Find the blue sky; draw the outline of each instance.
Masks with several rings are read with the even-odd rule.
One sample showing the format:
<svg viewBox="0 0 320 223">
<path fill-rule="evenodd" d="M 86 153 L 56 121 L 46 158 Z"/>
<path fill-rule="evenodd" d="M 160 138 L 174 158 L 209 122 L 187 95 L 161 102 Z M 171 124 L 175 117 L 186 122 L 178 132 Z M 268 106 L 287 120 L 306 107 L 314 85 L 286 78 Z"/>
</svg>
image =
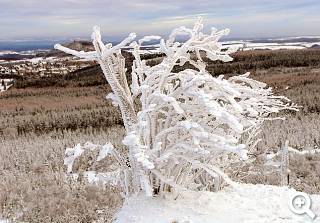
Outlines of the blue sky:
<svg viewBox="0 0 320 223">
<path fill-rule="evenodd" d="M 320 0 L 314 0 L 195 0 L 191 1 L 185 0 L 111 0 L 7 0 L 0 0 L 0 39 L 53 38 L 67 37 L 72 38 L 78 37 L 82 38 L 89 37 L 93 26 L 100 25 L 104 35 L 111 39 L 116 39 L 124 36 L 130 32 L 135 32 L 141 35 L 152 34 L 167 35 L 172 28 L 179 26 L 190 26 L 198 16 L 204 16 L 206 27 L 228 28 L 232 31 L 230 37 L 273 37 L 307 35 L 320 35 Z"/>
</svg>

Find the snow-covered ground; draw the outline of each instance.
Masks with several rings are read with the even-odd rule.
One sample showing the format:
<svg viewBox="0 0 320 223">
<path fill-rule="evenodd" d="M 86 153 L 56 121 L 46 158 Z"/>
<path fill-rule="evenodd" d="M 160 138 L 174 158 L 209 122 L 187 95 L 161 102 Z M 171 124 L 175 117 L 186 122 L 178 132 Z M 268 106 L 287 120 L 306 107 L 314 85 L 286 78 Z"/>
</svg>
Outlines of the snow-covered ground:
<svg viewBox="0 0 320 223">
<path fill-rule="evenodd" d="M 176 196 L 165 200 L 160 198 L 148 198 L 142 195 L 129 198 L 116 216 L 114 223 L 209 223 L 301 223 L 308 223 L 306 222 L 320 223 L 320 195 L 311 195 L 312 205 L 311 210 L 318 216 L 312 221 L 308 215 L 298 215 L 291 212 L 288 204 L 292 196 L 296 195 L 296 190 L 283 187 L 264 185 L 258 185 L 240 184 L 236 189 L 229 187 L 219 192 L 183 192 Z"/>
<path fill-rule="evenodd" d="M 301 42 L 283 43 L 279 43 L 273 42 L 275 43 L 263 42 L 258 43 L 247 41 L 226 41 L 221 43 L 226 46 L 235 46 L 246 51 L 249 50 L 264 50 L 262 49 L 270 50 L 289 49 L 305 49 L 310 48 L 316 45 L 320 46 L 320 42 Z"/>
<path fill-rule="evenodd" d="M 0 56 L 10 54 L 19 54 L 17 52 L 13 51 L 9 51 L 5 50 L 7 51 L 0 51 Z"/>
</svg>

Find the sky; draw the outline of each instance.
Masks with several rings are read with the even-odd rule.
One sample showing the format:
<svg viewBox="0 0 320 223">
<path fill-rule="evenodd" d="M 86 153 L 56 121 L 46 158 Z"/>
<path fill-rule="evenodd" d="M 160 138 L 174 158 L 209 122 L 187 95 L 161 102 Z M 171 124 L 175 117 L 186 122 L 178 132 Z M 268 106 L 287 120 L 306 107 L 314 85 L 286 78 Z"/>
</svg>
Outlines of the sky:
<svg viewBox="0 0 320 223">
<path fill-rule="evenodd" d="M 0 40 L 37 39 L 82 38 L 90 38 L 90 34 L 94 25 L 99 25 L 105 37 L 111 40 L 117 40 L 134 31 L 139 35 L 168 35 L 171 29 L 181 26 L 192 26 L 198 16 L 203 16 L 206 29 L 210 27 L 223 28 L 231 28 L 230 38 L 253 38 L 316 35 L 320 35 L 320 0 L 191 0 L 115 0 L 0 0 Z"/>
</svg>

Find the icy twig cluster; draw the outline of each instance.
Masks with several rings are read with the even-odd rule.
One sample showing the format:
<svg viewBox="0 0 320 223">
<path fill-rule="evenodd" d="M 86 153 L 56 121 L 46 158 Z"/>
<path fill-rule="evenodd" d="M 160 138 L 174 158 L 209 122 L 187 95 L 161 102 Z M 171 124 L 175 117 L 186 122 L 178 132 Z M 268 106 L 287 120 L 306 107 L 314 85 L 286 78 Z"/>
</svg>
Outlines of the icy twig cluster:
<svg viewBox="0 0 320 223">
<path fill-rule="evenodd" d="M 87 170 L 80 172 L 75 171 L 76 166 L 75 161 L 81 157 L 82 157 L 94 154 L 96 155 L 88 160 L 92 163 L 87 166 L 90 167 L 94 164 L 104 160 L 111 157 L 116 159 L 119 164 L 123 164 L 121 158 L 117 152 L 114 148 L 112 144 L 108 143 L 104 145 L 98 145 L 88 142 L 83 145 L 79 144 L 72 148 L 66 148 L 65 153 L 64 165 L 67 167 L 67 173 L 71 175 L 73 180 L 78 180 L 80 175 L 84 176 L 88 181 L 89 183 L 96 184 L 110 185 L 117 186 L 123 182 L 120 179 L 124 176 L 121 176 L 122 172 L 119 170 L 104 172 L 99 172 L 92 170 Z"/>
<path fill-rule="evenodd" d="M 203 59 L 207 58 L 213 61 L 219 60 L 225 62 L 233 60 L 229 54 L 238 50 L 234 48 L 225 49 L 218 41 L 222 37 L 228 34 L 229 30 L 218 31 L 214 28 L 209 35 L 202 32 L 204 26 L 200 18 L 192 29 L 181 27 L 173 30 L 167 41 L 157 36 L 148 36 L 134 42 L 136 34 L 132 34 L 116 46 L 102 43 L 99 28 L 95 27 L 92 36 L 95 52 L 78 52 L 56 44 L 56 48 L 79 57 L 98 61 L 113 92 L 108 97 L 120 108 L 127 134 L 122 142 L 128 147 L 129 165 L 120 165 L 123 171 L 127 173 L 123 180 L 124 189 L 127 194 L 136 193 L 142 190 L 149 196 L 174 189 L 183 190 L 211 190 L 214 185 L 214 180 L 219 175 L 230 184 L 235 184 L 215 166 L 217 159 L 223 157 L 224 162 L 228 162 L 228 153 L 237 154 L 240 159 L 247 159 L 248 145 L 254 145 L 256 141 L 254 137 L 262 122 L 268 119 L 271 113 L 276 113 L 286 109 L 297 110 L 286 97 L 273 96 L 271 88 L 267 88 L 265 84 L 249 78 L 249 73 L 228 78 L 221 76 L 215 77 L 206 70 L 206 64 Z M 143 42 L 160 39 L 160 50 L 165 56 L 161 63 L 152 67 L 148 66 L 146 61 L 140 59 L 140 47 Z M 134 59 L 132 70 L 132 83 L 129 87 L 126 77 L 125 60 L 121 54 L 121 48 L 128 45 L 133 48 Z M 141 103 L 139 112 L 135 110 L 134 101 L 137 97 Z M 175 67 L 180 67 L 188 63 L 190 68 L 175 72 Z M 176 39 L 180 35 L 187 36 L 187 41 L 180 43 Z M 245 143 L 241 144 L 240 139 Z"/>
<path fill-rule="evenodd" d="M 287 139 L 285 143 L 277 152 L 269 152 L 269 151 L 265 153 L 260 155 L 262 159 L 263 161 L 264 159 L 264 165 L 269 168 L 268 174 L 280 174 L 281 180 L 280 182 L 282 186 L 288 186 L 290 182 L 289 181 L 289 176 L 290 172 L 291 172 L 289 168 L 290 164 L 290 158 L 296 157 L 299 156 L 312 156 L 318 154 L 320 154 L 320 149 L 316 148 L 314 149 L 310 148 L 302 150 L 301 151 L 293 148 L 289 146 L 289 142 Z"/>
</svg>

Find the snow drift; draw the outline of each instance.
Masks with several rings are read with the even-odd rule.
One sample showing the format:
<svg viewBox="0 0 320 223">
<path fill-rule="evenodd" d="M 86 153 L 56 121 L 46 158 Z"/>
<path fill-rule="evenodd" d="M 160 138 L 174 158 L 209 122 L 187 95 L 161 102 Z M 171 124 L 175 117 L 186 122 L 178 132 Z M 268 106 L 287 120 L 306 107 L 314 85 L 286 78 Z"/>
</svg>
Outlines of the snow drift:
<svg viewBox="0 0 320 223">
<path fill-rule="evenodd" d="M 221 191 L 217 192 L 182 192 L 174 195 L 169 193 L 165 200 L 159 197 L 155 198 L 147 197 L 143 195 L 133 196 L 127 199 L 123 207 L 115 217 L 114 223 L 209 223 L 261 223 L 265 222 L 280 223 L 301 223 L 312 222 L 309 215 L 296 215 L 290 211 L 288 203 L 290 199 L 297 191 L 284 187 L 261 185 L 240 184 L 235 188 L 228 187 Z M 320 195 L 312 195 L 311 198 L 313 202 L 312 210 L 316 215 L 320 216 Z M 317 217 L 313 222 L 320 223 L 320 217 Z"/>
</svg>

